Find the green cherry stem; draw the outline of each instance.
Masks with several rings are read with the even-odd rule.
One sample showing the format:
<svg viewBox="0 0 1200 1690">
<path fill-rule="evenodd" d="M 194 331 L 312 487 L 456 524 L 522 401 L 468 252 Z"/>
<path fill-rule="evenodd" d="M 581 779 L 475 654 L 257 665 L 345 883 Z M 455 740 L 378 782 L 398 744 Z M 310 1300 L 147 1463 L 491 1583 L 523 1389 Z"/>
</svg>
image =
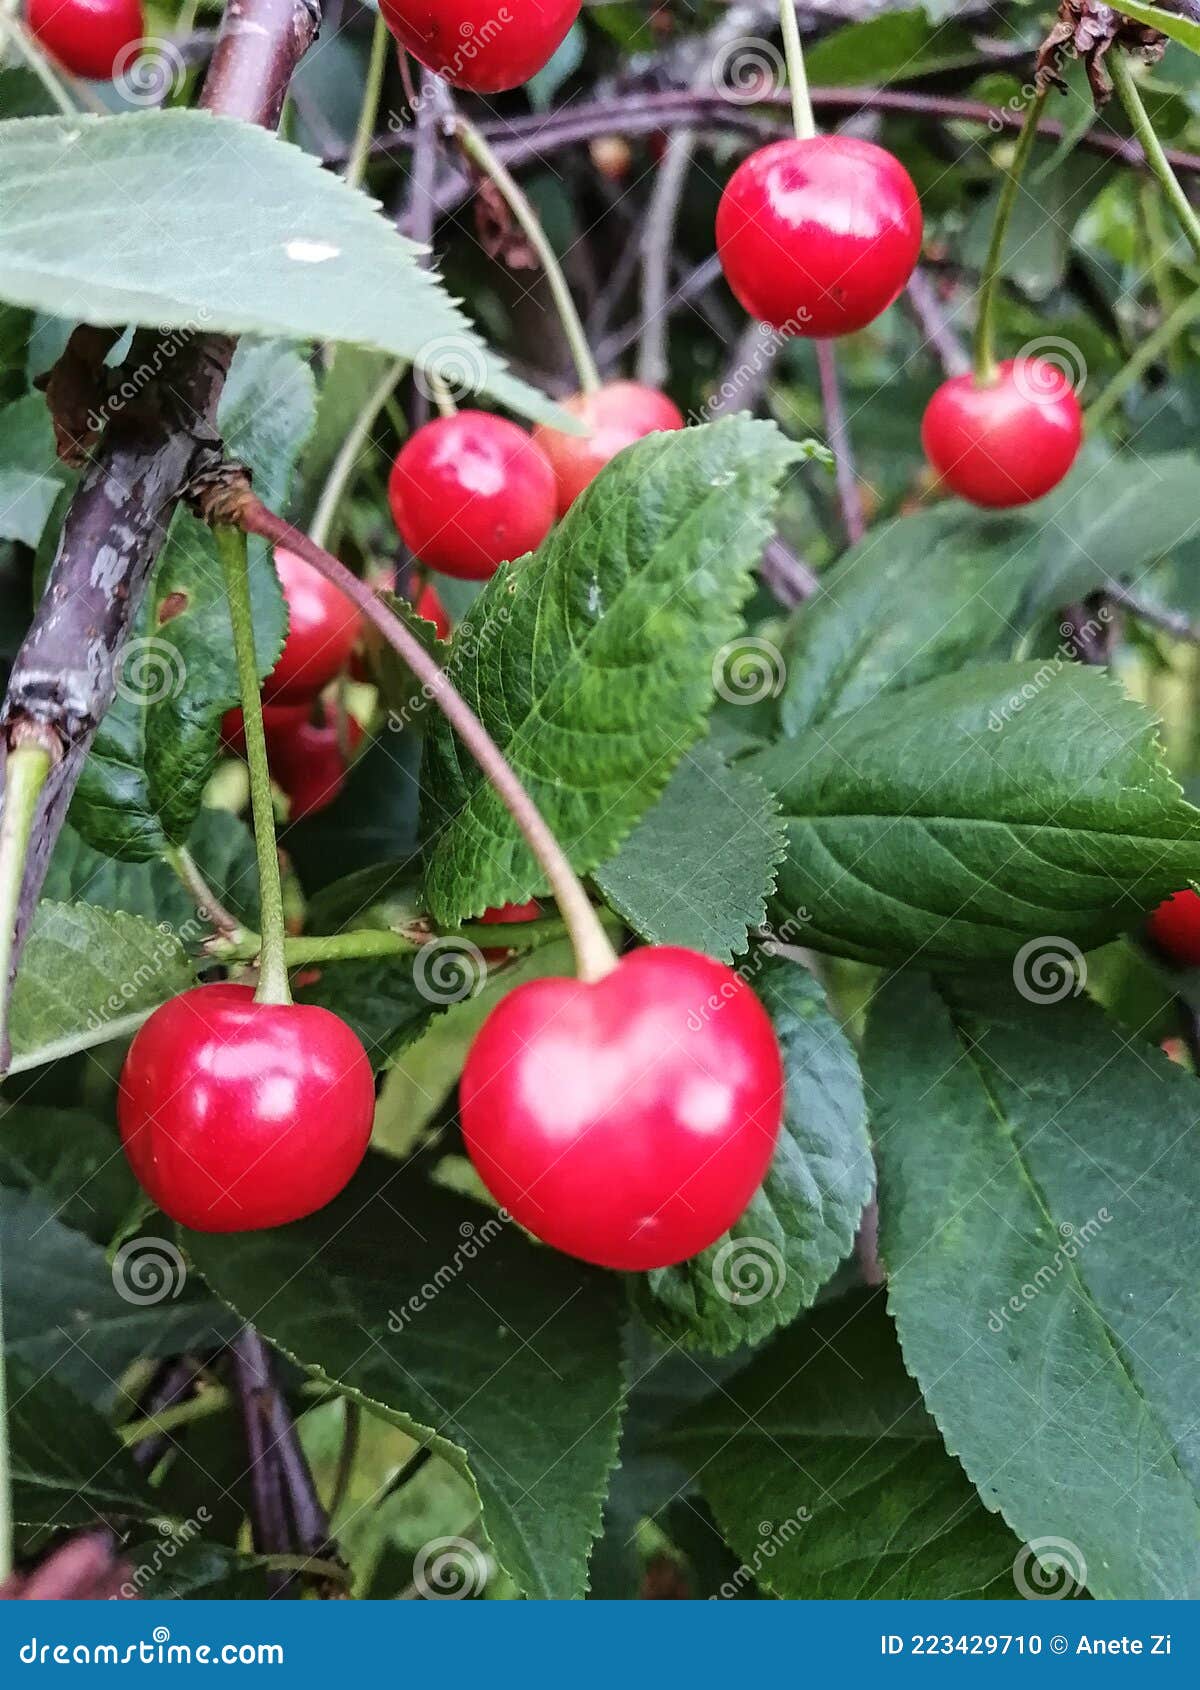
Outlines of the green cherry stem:
<svg viewBox="0 0 1200 1690">
<path fill-rule="evenodd" d="M 1010 167 L 1003 183 L 980 280 L 974 347 L 974 368 L 977 386 L 990 386 L 996 381 L 998 372 L 994 349 L 994 302 L 1002 270 L 1003 250 L 1022 176 L 1032 151 L 1046 98 L 1046 90 L 1036 94 L 1027 111 Z"/>
<path fill-rule="evenodd" d="M 258 870 L 262 928 L 259 981 L 255 1001 L 268 1004 L 287 1004 L 291 1002 L 285 951 L 285 918 L 264 727 L 253 630 L 246 535 L 238 529 L 220 525 L 214 531 L 225 577 L 242 704 Z"/>
<path fill-rule="evenodd" d="M 356 132 L 343 179 L 355 189 L 361 187 L 365 175 L 375 130 L 386 69 L 388 45 L 392 38 L 382 15 L 377 13 L 373 33 L 368 67 Z"/>
<path fill-rule="evenodd" d="M 318 546 L 327 547 L 340 504 L 360 462 L 374 426 L 409 366 L 406 361 L 397 361 L 390 366 L 361 409 L 338 451 L 321 492 L 310 528 L 311 537 Z"/>
<path fill-rule="evenodd" d="M 795 134 L 800 139 L 811 139 L 817 134 L 808 86 L 807 75 L 796 9 L 795 0 L 780 0 L 780 17 L 788 74 Z"/>
<path fill-rule="evenodd" d="M 617 956 L 605 930 L 567 856 L 497 744 L 431 654 L 387 605 L 346 567 L 248 492 L 240 501 L 235 518 L 244 529 L 296 553 L 345 594 L 400 655 L 432 701 L 452 725 L 511 816 L 548 883 L 571 938 L 579 977 L 586 982 L 601 979 L 616 966 Z"/>
<path fill-rule="evenodd" d="M 467 156 L 493 181 L 541 262 L 575 363 L 581 390 L 586 393 L 597 392 L 601 385 L 599 373 L 580 318 L 557 257 L 529 200 L 479 131 L 467 120 L 460 116 L 455 119 L 454 132 Z"/>
<path fill-rule="evenodd" d="M 1115 86 L 1128 116 L 1135 135 L 1141 145 L 1149 167 L 1158 180 L 1195 254 L 1200 258 L 1200 221 L 1163 150 L 1141 97 L 1126 54 L 1117 48 L 1106 59 Z"/>
<path fill-rule="evenodd" d="M 1149 368 L 1171 347 L 1179 336 L 1200 314 L 1200 289 L 1180 303 L 1139 345 L 1127 361 L 1088 408 L 1085 414 L 1085 422 L 1089 430 L 1104 422 L 1145 371 Z"/>
<path fill-rule="evenodd" d="M 557 916 L 498 927 L 481 923 L 465 924 L 459 928 L 436 933 L 421 933 L 396 929 L 355 929 L 331 935 L 305 935 L 286 938 L 284 950 L 289 969 L 340 961 L 375 959 L 415 953 L 428 943 L 450 938 L 481 950 L 501 950 L 526 953 L 571 936 L 566 922 Z M 224 964 L 255 961 L 262 943 L 257 935 L 244 933 L 235 939 L 216 936 L 204 947 L 206 955 Z M 620 918 L 603 909 L 594 913 L 604 929 L 615 934 L 621 930 Z"/>
</svg>

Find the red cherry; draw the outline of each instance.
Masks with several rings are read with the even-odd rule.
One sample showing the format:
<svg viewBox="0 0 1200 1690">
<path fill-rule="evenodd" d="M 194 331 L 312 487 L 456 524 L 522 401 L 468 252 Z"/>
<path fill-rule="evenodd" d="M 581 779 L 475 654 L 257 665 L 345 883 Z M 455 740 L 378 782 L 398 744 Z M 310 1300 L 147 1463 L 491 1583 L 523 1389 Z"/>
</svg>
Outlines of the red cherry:
<svg viewBox="0 0 1200 1690">
<path fill-rule="evenodd" d="M 380 10 L 388 27 L 399 43 L 421 63 L 457 88 L 490 95 L 520 86 L 543 68 L 560 45 L 578 14 L 582 0 L 510 0 L 498 9 L 493 0 L 380 0 Z"/>
<path fill-rule="evenodd" d="M 141 0 L 28 0 L 26 12 L 29 29 L 46 51 L 69 73 L 82 78 L 105 81 L 112 79 L 122 68 L 117 62 L 126 50 L 144 37 L 144 18 Z"/>
<path fill-rule="evenodd" d="M 1173 894 L 1161 903 L 1151 914 L 1148 921 L 1149 937 L 1171 961 L 1181 966 L 1200 967 L 1200 898 L 1195 891 L 1189 888 Z"/>
<path fill-rule="evenodd" d="M 249 986 L 216 983 L 189 990 L 157 1009 L 134 1038 L 121 1075 L 118 1118 L 124 1148 L 136 1177 L 153 1201 L 175 1220 L 201 1232 L 247 1231 L 287 1224 L 324 1206 L 344 1187 L 365 1155 L 375 1111 L 372 1070 L 360 1041 L 341 1019 L 317 1005 L 256 1005 Z"/>
<path fill-rule="evenodd" d="M 510 904 L 486 910 L 480 918 L 481 923 L 488 925 L 499 925 L 524 922 L 539 919 L 542 909 L 536 899 L 523 904 Z M 497 963 L 505 961 L 512 953 L 510 949 L 498 948 L 485 948 L 481 953 L 487 963 Z"/>
<path fill-rule="evenodd" d="M 451 620 L 433 585 L 426 584 L 417 595 L 414 606 L 416 613 L 426 620 L 434 624 L 439 638 L 444 641 L 451 637 L 452 627 Z"/>
<path fill-rule="evenodd" d="M 829 339 L 864 328 L 893 303 L 913 272 L 922 242 L 922 216 L 918 194 L 906 170 L 892 154 L 870 142 L 842 134 L 779 141 L 754 152 L 739 166 L 721 194 L 716 221 L 717 248 L 728 284 L 746 311 L 784 333 Z"/>
<path fill-rule="evenodd" d="M 274 703 L 309 701 L 346 668 L 361 631 L 360 613 L 343 594 L 305 561 L 282 547 L 275 548 L 274 561 L 288 610 L 288 634 L 281 656 L 263 686 L 262 699 Z"/>
<path fill-rule="evenodd" d="M 607 384 L 594 394 L 578 394 L 562 402 L 562 407 L 593 430 L 588 436 L 569 435 L 545 425 L 536 425 L 533 436 L 552 466 L 557 486 L 557 513 L 562 516 L 579 495 L 618 452 L 638 440 L 655 432 L 679 430 L 685 422 L 677 406 L 661 391 L 635 382 L 619 381 Z"/>
<path fill-rule="evenodd" d="M 471 1047 L 461 1081 L 461 1116 L 468 1153 L 487 1188 L 517 1221 L 549 1245 L 602 1266 L 637 1271 L 666 1267 L 708 1247 L 738 1219 L 761 1182 L 774 1152 L 784 1105 L 782 1063 L 770 1020 L 753 992 L 730 968 L 697 953 L 670 946 L 634 951 L 597 983 L 549 978 L 520 986 L 495 1007 Z"/>
<path fill-rule="evenodd" d="M 298 724 L 290 723 L 267 738 L 272 776 L 290 800 L 290 821 L 296 822 L 328 807 L 342 791 L 348 770 L 335 715 L 322 704 L 320 708 L 321 720 L 315 721 L 308 715 Z M 353 751 L 363 738 L 363 729 L 354 717 L 347 715 L 345 732 L 349 750 Z"/>
<path fill-rule="evenodd" d="M 951 378 L 936 390 L 923 416 L 922 441 L 928 460 L 940 479 L 956 494 L 982 507 L 1003 508 L 1022 505 L 1042 497 L 1057 485 L 1071 469 L 1081 444 L 1083 420 L 1078 398 L 1066 376 L 1047 360 L 1024 358 L 1000 363 L 996 382 L 982 387 L 971 374 Z"/>
<path fill-rule="evenodd" d="M 389 481 L 389 499 L 396 526 L 409 549 L 426 566 L 461 579 L 482 580 L 491 576 L 502 561 L 517 559 L 538 546 L 549 531 L 555 516 L 554 479 L 546 459 L 528 434 L 509 421 L 480 411 L 463 411 L 454 416 L 438 418 L 418 429 L 397 455 Z"/>
</svg>

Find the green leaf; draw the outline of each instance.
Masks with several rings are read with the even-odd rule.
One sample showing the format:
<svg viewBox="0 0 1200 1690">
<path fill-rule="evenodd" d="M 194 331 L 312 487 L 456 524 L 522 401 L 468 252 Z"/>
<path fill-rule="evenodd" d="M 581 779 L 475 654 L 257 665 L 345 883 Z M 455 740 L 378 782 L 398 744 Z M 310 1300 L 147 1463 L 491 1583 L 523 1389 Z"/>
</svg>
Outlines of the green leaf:
<svg viewBox="0 0 1200 1690">
<path fill-rule="evenodd" d="M 791 737 L 839 715 L 855 712 L 886 693 L 906 689 L 966 665 L 1009 655 L 1017 645 L 1016 609 L 1034 566 L 1028 522 L 1023 518 L 985 516 L 955 503 L 888 522 L 870 533 L 822 576 L 818 594 L 796 612 L 785 652 L 787 676 L 780 706 L 782 729 Z"/>
<path fill-rule="evenodd" d="M 762 953 L 742 970 L 772 1015 L 783 1058 L 787 1089 L 785 1115 L 780 1142 L 764 1184 L 731 1232 L 691 1261 L 632 1280 L 638 1305 L 648 1323 L 669 1341 L 721 1353 L 762 1339 L 810 1306 L 838 1264 L 852 1249 L 857 1227 L 874 1182 L 861 1078 L 853 1048 L 829 1010 L 822 987 L 801 965 L 781 957 L 765 960 Z"/>
<path fill-rule="evenodd" d="M 38 395 L 28 395 L 0 409 L 0 539 L 15 540 L 35 549 L 67 476 L 56 458 L 53 430 L 45 401 Z"/>
<path fill-rule="evenodd" d="M 43 898 L 64 903 L 82 901 L 109 910 L 124 911 L 172 928 L 189 949 L 209 932 L 208 925 L 198 920 L 197 905 L 170 866 L 159 858 L 133 864 L 94 850 L 71 825 L 65 826 L 56 843 L 43 889 Z M 245 822 L 227 811 L 203 808 L 187 839 L 188 850 L 202 869 L 206 881 L 225 906 L 253 931 L 258 931 L 259 917 L 256 861 L 252 836 Z"/>
<path fill-rule="evenodd" d="M 766 897 L 774 888 L 776 867 L 785 849 L 784 831 L 775 802 L 757 778 L 729 765 L 716 749 L 704 743 L 683 757 L 658 802 L 647 812 L 615 856 L 593 876 L 608 903 L 648 942 L 693 948 L 728 962 L 748 949 L 748 932 L 764 924 Z"/>
<path fill-rule="evenodd" d="M 1010 956 L 1029 938 L 1060 933 L 1086 949 L 1139 922 L 1145 911 L 1200 872 L 1200 814 L 1186 803 L 1161 758 L 1152 719 L 1101 672 L 1052 658 L 1043 664 L 990 664 L 922 684 L 896 700 L 885 698 L 750 759 L 748 765 L 779 795 L 788 830 L 788 854 L 779 871 L 776 906 L 812 947 L 869 961 L 952 965 Z"/>
<path fill-rule="evenodd" d="M 467 957 L 450 947 L 446 953 L 446 967 L 437 974 L 444 995 L 440 1000 L 422 991 L 415 976 L 413 955 L 323 964 L 318 980 L 296 992 L 299 1001 L 325 1007 L 346 1021 L 361 1040 L 376 1071 L 388 1067 L 401 1051 L 424 1033 L 433 1019 L 451 1003 L 470 997 L 474 982 Z M 465 966 L 457 967 L 457 956 L 464 956 Z"/>
<path fill-rule="evenodd" d="M 500 745 L 580 873 L 603 863 L 662 790 L 677 760 L 699 735 L 712 701 L 718 649 L 735 635 L 753 567 L 771 530 L 773 494 L 788 466 L 804 453 L 769 424 L 737 416 L 718 423 L 650 437 L 623 451 L 585 492 L 537 553 L 494 575 L 453 639 L 448 672 Z M 424 783 L 427 828 L 437 835 L 426 885 L 435 918 L 451 924 L 494 906 L 547 894 L 547 885 L 507 813 L 443 720 L 429 732 Z"/>
<path fill-rule="evenodd" d="M 1152 27 L 1195 53 L 1200 55 L 1200 23 L 1193 19 L 1179 16 L 1155 6 L 1144 4 L 1139 0 L 1112 0 L 1113 9 Z"/>
<path fill-rule="evenodd" d="M 1020 1544 L 976 1497 L 958 1465 L 946 1453 L 901 1360 L 879 1295 L 834 1302 L 774 1339 L 752 1364 L 678 1422 L 659 1447 L 689 1464 L 725 1535 L 744 1562 L 720 1594 L 735 1597 L 753 1580 L 777 1596 L 792 1599 L 934 1599 L 1014 1596 L 1013 1565 Z"/>
<path fill-rule="evenodd" d="M 1200 1438 L 1195 1409 L 1194 1335 L 1200 1315 L 1200 1247 L 1197 1243 L 1199 1082 L 1154 1049 L 1131 1040 L 1087 1000 L 1064 1001 L 1061 986 L 1031 970 L 1012 984 L 942 986 L 901 975 L 874 1001 L 865 1058 L 880 1160 L 881 1241 L 903 1353 L 946 1440 L 978 1488 L 1026 1540 L 1065 1539 L 1075 1578 L 1099 1597 L 1141 1599 L 1200 1594 Z"/>
<path fill-rule="evenodd" d="M 172 109 L 100 119 L 73 115 L 0 122 L 0 298 L 98 325 L 349 342 L 402 357 L 461 381 L 465 365 L 491 397 L 533 418 L 557 419 L 556 408 L 534 390 L 505 373 L 432 274 L 417 265 L 421 249 L 398 234 L 373 203 L 306 154 L 253 125 L 195 110 Z"/>
<path fill-rule="evenodd" d="M 84 903 L 62 904 L 44 900 L 37 907 L 13 993 L 10 1018 L 14 1073 L 127 1033 L 156 1006 L 196 983 L 194 973 L 175 934 L 133 915 L 101 909 Z"/>
<path fill-rule="evenodd" d="M 0 1113 L 0 1185 L 38 1194 L 52 1206 L 58 1219 L 65 1225 L 82 1232 L 98 1244 L 107 1245 L 130 1210 L 139 1192 L 113 1126 L 81 1110 L 21 1104 L 4 1107 Z"/>
<path fill-rule="evenodd" d="M 9 1361 L 8 1406 L 13 1518 L 23 1525 L 45 1529 L 81 1528 L 105 1521 L 150 1520 L 161 1512 L 130 1456 L 103 1418 L 54 1379 L 18 1361 Z"/>
<path fill-rule="evenodd" d="M 103 1249 L 88 1237 L 62 1223 L 45 1197 L 0 1185 L 0 1240 L 6 1263 L 20 1263 L 20 1274 L 8 1273 L 5 1285 L 5 1351 L 40 1374 L 49 1374 L 87 1400 L 105 1409 L 118 1398 L 121 1375 L 138 1358 L 173 1356 L 197 1344 L 212 1347 L 236 1329 L 223 1309 L 206 1295 L 199 1280 L 189 1281 L 180 1253 L 167 1237 L 147 1235 L 128 1246 L 110 1264 Z"/>
<path fill-rule="evenodd" d="M 179 511 L 156 568 L 134 638 L 128 642 L 118 664 L 117 695 L 96 736 L 71 809 L 71 821 L 95 848 L 130 861 L 148 860 L 188 838 L 218 754 L 220 716 L 240 698 L 221 563 L 210 529 L 187 513 Z M 275 509 L 284 503 L 296 463 L 312 426 L 315 398 L 311 372 L 295 350 L 269 343 L 239 347 L 222 398 L 219 421 L 230 454 L 248 464 L 261 497 Z M 272 670 L 286 636 L 286 609 L 267 546 L 256 540 L 251 544 L 251 592 L 260 679 Z"/>
<path fill-rule="evenodd" d="M 978 63 L 978 49 L 968 33 L 960 27 L 932 23 L 920 9 L 893 12 L 836 30 L 806 53 L 809 77 L 814 86 L 853 86 L 911 78 Z"/>
<path fill-rule="evenodd" d="M 512 1225 L 378 1156 L 371 1156 L 344 1195 L 319 1214 L 282 1230 L 216 1238 L 186 1233 L 186 1248 L 215 1291 L 254 1322 L 268 1339 L 310 1372 L 337 1385 L 436 1450 L 473 1478 L 482 1507 L 484 1528 L 499 1561 L 527 1595 L 548 1598 L 579 1596 L 586 1585 L 586 1562 L 616 1452 L 622 1390 L 618 1335 L 618 1280 L 527 1242 Z"/>
</svg>

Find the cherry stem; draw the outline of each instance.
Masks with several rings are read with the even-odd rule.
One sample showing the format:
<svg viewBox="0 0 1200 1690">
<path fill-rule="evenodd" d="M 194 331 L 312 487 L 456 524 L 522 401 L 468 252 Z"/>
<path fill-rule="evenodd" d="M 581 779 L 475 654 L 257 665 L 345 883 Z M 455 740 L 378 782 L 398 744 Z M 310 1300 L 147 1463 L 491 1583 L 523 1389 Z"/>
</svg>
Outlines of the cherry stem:
<svg viewBox="0 0 1200 1690">
<path fill-rule="evenodd" d="M 455 929 L 424 933 L 413 930 L 383 929 L 354 929 L 330 935 L 303 935 L 285 939 L 285 954 L 289 970 L 310 965 L 413 954 L 427 944 L 452 939 L 481 950 L 500 950 L 527 953 L 570 935 L 566 922 L 557 916 L 527 922 L 498 924 L 470 923 Z M 236 938 L 217 935 L 204 947 L 207 956 L 225 965 L 256 960 L 261 942 L 257 935 L 243 933 Z M 619 933 L 623 923 L 609 911 L 597 911 L 597 918 L 605 928 Z"/>
<path fill-rule="evenodd" d="M 247 936 L 246 930 L 238 920 L 222 903 L 206 880 L 191 854 L 184 845 L 169 846 L 164 854 L 165 860 L 195 903 L 198 915 L 209 922 L 217 933 L 232 942 L 244 941 Z"/>
<path fill-rule="evenodd" d="M 1105 421 L 1141 375 L 1167 351 L 1177 338 L 1200 314 L 1200 289 L 1181 302 L 1137 348 L 1128 360 L 1088 408 L 1085 414 L 1086 424 L 1090 430 Z"/>
<path fill-rule="evenodd" d="M 1037 136 L 1038 124 L 1046 101 L 1046 90 L 1038 92 L 1027 110 L 1011 163 L 1001 190 L 987 253 L 981 273 L 978 295 L 978 311 L 974 342 L 974 371 L 977 386 L 992 386 L 999 377 L 993 337 L 994 303 L 1002 271 L 1003 249 L 1023 174 Z"/>
<path fill-rule="evenodd" d="M 238 529 L 219 524 L 214 531 L 224 571 L 242 704 L 258 870 L 262 933 L 259 980 L 254 1001 L 267 1004 L 289 1004 L 291 1000 L 285 951 L 285 917 L 274 821 L 274 813 L 253 631 L 246 535 Z"/>
<path fill-rule="evenodd" d="M 352 574 L 342 563 L 268 508 L 251 493 L 239 501 L 235 518 L 244 529 L 298 554 L 349 598 L 398 653 L 461 738 L 510 815 L 546 877 L 572 941 L 578 976 L 585 981 L 599 980 L 616 966 L 617 956 L 583 886 L 554 835 L 491 735 L 420 641 L 365 583 Z"/>
<path fill-rule="evenodd" d="M 341 501 L 361 459 L 377 418 L 387 404 L 408 367 L 407 361 L 400 360 L 391 365 L 360 411 L 337 453 L 319 497 L 310 528 L 311 535 L 315 543 L 323 547 L 327 545 Z"/>
<path fill-rule="evenodd" d="M 372 39 L 369 62 L 355 137 L 343 178 L 353 189 L 361 187 L 369 160 L 386 69 L 388 45 L 392 38 L 382 15 L 377 13 Z"/>
<path fill-rule="evenodd" d="M 463 117 L 454 118 L 455 133 L 466 155 L 493 181 L 541 262 L 576 368 L 581 390 L 586 393 L 596 393 L 601 387 L 599 372 L 583 326 L 558 259 L 529 200 L 477 128 Z"/>
<path fill-rule="evenodd" d="M 809 91 L 803 49 L 795 4 L 795 0 L 780 0 L 780 17 L 788 74 L 795 134 L 800 139 L 812 139 L 817 133 Z"/>
<path fill-rule="evenodd" d="M 1144 105 L 1126 55 L 1118 49 L 1110 54 L 1107 61 L 1114 83 L 1135 134 L 1142 147 L 1148 166 L 1156 177 L 1194 252 L 1200 258 L 1200 221 L 1170 164 Z"/>
</svg>

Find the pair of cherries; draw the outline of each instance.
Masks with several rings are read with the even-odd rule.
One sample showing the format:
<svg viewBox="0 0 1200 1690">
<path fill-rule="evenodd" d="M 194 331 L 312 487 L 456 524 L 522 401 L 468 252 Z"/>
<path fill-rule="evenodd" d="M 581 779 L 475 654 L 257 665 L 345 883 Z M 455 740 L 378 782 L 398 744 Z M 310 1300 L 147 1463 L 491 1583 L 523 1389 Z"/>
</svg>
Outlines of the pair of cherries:
<svg viewBox="0 0 1200 1690">
<path fill-rule="evenodd" d="M 485 1186 L 515 1220 L 549 1245 L 604 1267 L 641 1272 L 682 1261 L 714 1243 L 741 1215 L 771 1164 L 782 1117 L 784 1072 L 769 1016 L 744 980 L 722 964 L 686 949 L 652 947 L 632 952 L 597 982 L 549 978 L 517 987 L 492 1011 L 470 1050 L 461 1080 L 461 1117 L 466 1147 Z M 319 1006 L 258 1004 L 249 987 L 222 983 L 188 991 L 157 1010 L 132 1042 L 121 1077 L 118 1123 L 131 1168 L 150 1197 L 175 1220 L 202 1232 L 246 1231 L 282 1225 L 316 1211 L 342 1191 L 367 1150 L 374 1110 L 373 1072 L 358 1038 L 336 1016 Z"/>
<path fill-rule="evenodd" d="M 922 217 L 916 189 L 900 162 L 884 149 L 851 136 L 824 135 L 778 142 L 756 151 L 737 169 L 721 196 L 716 223 L 717 247 L 729 286 L 746 309 L 781 333 L 830 339 L 865 327 L 893 303 L 912 275 L 922 242 Z M 979 382 L 970 374 L 949 379 L 936 391 L 923 418 L 922 439 L 929 462 L 947 487 L 973 503 L 992 508 L 1013 507 L 1042 497 L 1064 478 L 1079 451 L 1083 420 L 1074 388 L 1059 369 L 1046 359 L 1024 358 L 1001 363 L 991 381 Z"/>
<path fill-rule="evenodd" d="M 336 717 L 320 695 L 350 665 L 362 633 L 362 620 L 354 606 L 314 568 L 282 547 L 275 549 L 274 560 L 288 612 L 288 634 L 281 656 L 263 686 L 263 723 L 272 775 L 289 799 L 293 822 L 324 808 L 340 793 L 346 775 L 346 751 L 361 742 L 362 727 L 351 717 L 340 731 Z M 222 723 L 222 739 L 232 750 L 245 755 L 243 712 L 236 708 L 226 713 Z"/>
<path fill-rule="evenodd" d="M 566 400 L 563 407 L 587 428 L 587 435 L 574 436 L 540 424 L 531 435 L 512 422 L 483 411 L 467 410 L 431 421 L 416 431 L 397 456 L 389 480 L 389 501 L 398 532 L 414 556 L 426 567 L 460 579 L 487 580 L 503 561 L 512 561 L 539 547 L 559 517 L 620 450 L 651 433 L 682 428 L 684 421 L 677 407 L 660 391 L 634 382 L 618 381 Z"/>
</svg>

